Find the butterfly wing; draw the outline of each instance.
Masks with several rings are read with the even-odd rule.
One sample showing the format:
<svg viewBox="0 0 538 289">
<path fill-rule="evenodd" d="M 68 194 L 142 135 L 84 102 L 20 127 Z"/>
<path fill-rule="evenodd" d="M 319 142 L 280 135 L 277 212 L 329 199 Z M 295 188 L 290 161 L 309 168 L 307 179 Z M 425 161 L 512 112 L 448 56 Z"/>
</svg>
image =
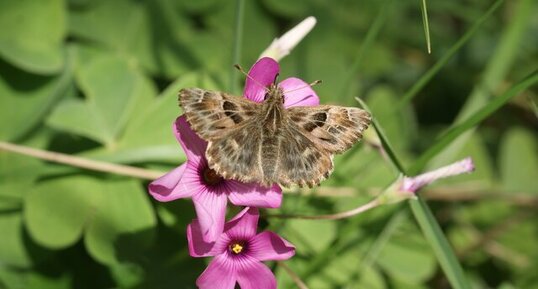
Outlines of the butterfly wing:
<svg viewBox="0 0 538 289">
<path fill-rule="evenodd" d="M 278 170 L 278 183 L 288 187 L 291 184 L 296 184 L 302 187 L 306 185 L 310 187 L 317 185 L 329 176 L 333 168 L 333 164 L 332 155 L 327 151 L 322 148 L 302 132 L 301 128 L 294 124 L 290 124 L 280 132 L 281 141 L 279 147 Z"/>
<path fill-rule="evenodd" d="M 262 144 L 261 140 L 262 136 L 261 126 L 254 125 L 255 121 L 249 120 L 248 121 L 233 128 L 228 130 L 219 138 L 208 142 L 208 146 L 206 152 L 206 156 L 209 166 L 226 179 L 234 179 L 245 183 L 254 182 L 260 183 L 264 181 L 264 175 L 261 158 Z M 268 186 L 273 184 L 273 182 L 265 184 Z"/>
<path fill-rule="evenodd" d="M 198 88 L 189 88 L 180 90 L 178 98 L 180 106 L 183 108 L 187 120 L 195 132 L 202 138 L 207 141 L 219 139 L 226 130 L 237 126 L 243 123 L 255 115 L 259 109 L 260 105 L 247 99 L 216 91 L 211 91 Z"/>
<path fill-rule="evenodd" d="M 294 184 L 311 187 L 318 184 L 324 179 L 328 177 L 333 167 L 331 154 L 318 147 L 318 145 L 305 136 L 295 124 L 282 128 L 279 133 L 271 136 L 265 132 L 263 127 L 254 120 L 249 121 L 229 131 L 225 137 L 209 142 L 206 155 L 210 167 L 225 178 L 238 180 L 246 183 L 251 182 L 257 182 L 267 187 L 275 183 L 287 186 Z"/>
<path fill-rule="evenodd" d="M 358 108 L 324 105 L 315 106 L 293 107 L 287 110 L 290 119 L 300 128 L 304 135 L 313 141 L 320 147 L 331 153 L 341 153 L 347 150 L 355 143 L 362 138 L 363 131 L 367 128 L 371 121 L 371 117 L 367 111 Z"/>
</svg>

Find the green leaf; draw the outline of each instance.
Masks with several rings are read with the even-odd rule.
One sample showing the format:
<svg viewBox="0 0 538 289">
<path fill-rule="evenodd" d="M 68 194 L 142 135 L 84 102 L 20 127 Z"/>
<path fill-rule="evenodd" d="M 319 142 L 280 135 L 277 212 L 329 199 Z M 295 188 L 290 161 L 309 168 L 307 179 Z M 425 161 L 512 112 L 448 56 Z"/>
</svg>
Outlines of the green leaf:
<svg viewBox="0 0 538 289">
<path fill-rule="evenodd" d="M 64 272 L 57 274 L 49 274 L 52 272 L 41 272 L 37 269 L 29 270 L 22 270 L 16 267 L 2 266 L 0 269 L 0 288 L 19 289 L 37 288 L 42 289 L 67 289 L 72 288 L 72 276 Z M 51 270 L 48 266 L 47 269 Z"/>
<path fill-rule="evenodd" d="M 537 180 L 538 182 L 538 161 L 537 146 L 534 134 L 526 130 L 519 128 L 512 128 L 501 141 L 499 167 L 501 174 L 501 180 L 503 188 L 508 191 L 521 192 L 538 193 Z"/>
<path fill-rule="evenodd" d="M 24 72 L 0 60 L 0 139 L 7 140 L 16 140 L 22 137 L 33 128 L 40 123 L 42 119 L 48 111 L 60 98 L 64 96 L 70 87 L 72 79 L 72 74 L 70 63 L 68 63 L 60 76 L 52 77 L 38 76 Z"/>
<path fill-rule="evenodd" d="M 393 237 L 389 243 L 385 245 L 377 262 L 389 274 L 396 279 L 404 280 L 412 284 L 421 284 L 428 280 L 436 272 L 435 259 L 430 250 L 423 250 L 427 245 L 423 238 L 419 238 L 418 232 L 407 232 L 404 236 Z"/>
<path fill-rule="evenodd" d="M 0 240 L 0 262 L 3 264 L 7 264 L 22 267 L 27 267 L 33 264 L 30 254 L 26 248 L 23 236 L 24 230 L 22 224 L 22 216 L 17 212 L 5 213 L 3 212 L 0 216 L 0 230 L 3 236 Z"/>
<path fill-rule="evenodd" d="M 96 209 L 102 205 L 104 196 L 101 190 L 101 183 L 93 179 L 85 177 L 70 177 L 41 183 L 35 187 L 27 196 L 25 200 L 24 215 L 26 226 L 32 238 L 38 243 L 46 247 L 54 249 L 64 248 L 74 244 L 81 238 L 85 226 L 90 222 Z"/>
<path fill-rule="evenodd" d="M 83 66 L 79 66 L 77 73 L 77 80 L 86 97 L 85 101 L 69 99 L 59 105 L 48 119 L 47 123 L 57 129 L 85 136 L 107 145 L 110 149 L 115 146 L 127 121 L 149 103 L 155 93 L 153 86 L 145 77 L 132 68 L 123 60 L 115 56 L 104 55 L 96 57 Z"/>
<path fill-rule="evenodd" d="M 10 152 L 0 151 L 0 181 L 0 206 L 4 206 L 8 201 L 20 202 L 29 188 L 33 185 L 34 181 L 44 172 L 45 166 L 38 160 L 25 156 L 18 155 Z"/>
<path fill-rule="evenodd" d="M 44 182 L 37 186 L 25 199 L 24 215 L 26 226 L 32 238 L 41 245 L 54 249 L 64 248 L 72 245 L 84 235 L 84 239 L 88 252 L 99 262 L 107 264 L 118 264 L 119 260 L 128 257 L 134 253 L 139 255 L 139 250 L 147 246 L 152 239 L 156 222 L 153 210 L 146 193 L 136 181 L 130 180 L 104 180 L 81 176 L 73 176 Z"/>
<path fill-rule="evenodd" d="M 62 46 L 66 28 L 65 27 L 66 18 L 63 0 L 46 0 L 42 1 L 22 0 L 0 0 L 0 27 L 4 28 L 0 30 L 0 55 L 18 67 L 33 73 L 44 74 L 50 74 L 60 72 L 64 64 L 64 50 Z"/>
<path fill-rule="evenodd" d="M 101 192 L 105 200 L 100 206 L 92 221 L 88 226 L 85 236 L 85 244 L 89 253 L 98 261 L 107 264 L 116 264 L 121 260 L 133 254 L 140 254 L 140 249 L 148 246 L 151 242 L 154 236 L 154 228 L 156 224 L 156 218 L 146 192 L 142 190 L 138 182 L 132 181 L 110 181 L 105 183 L 101 183 Z"/>
<path fill-rule="evenodd" d="M 172 125 L 177 117 L 181 114 L 181 110 L 178 105 L 177 98 L 177 94 L 181 88 L 190 87 L 203 87 L 209 89 L 216 89 L 216 84 L 209 78 L 194 73 L 185 75 L 170 85 L 151 103 L 145 106 L 143 110 L 133 114 L 127 123 L 124 133 L 117 143 L 115 147 L 111 149 L 99 149 L 89 152 L 87 152 L 83 155 L 115 162 L 131 162 L 160 161 L 176 163 L 185 158 L 182 152 L 172 130 Z"/>
<path fill-rule="evenodd" d="M 320 221 L 302 220 L 295 219 L 293 220 L 289 220 L 286 225 L 285 231 L 292 231 L 295 233 L 288 234 L 290 242 L 298 244 L 303 243 L 304 247 L 312 248 L 314 252 L 318 252 L 326 248 L 334 238 L 336 234 L 336 226 L 334 221 L 330 221 L 318 220 Z"/>
<path fill-rule="evenodd" d="M 85 5 L 84 9 L 72 9 L 69 15 L 70 33 L 76 37 L 91 40 L 108 48 L 119 54 L 135 65 L 142 67 L 153 74 L 173 78 L 191 69 L 199 67 L 199 58 L 192 42 L 198 40 L 200 35 L 207 35 L 207 32 L 191 29 L 191 24 L 184 15 L 180 5 L 172 1 L 152 1 L 145 3 L 140 2 L 135 4 L 128 0 L 117 0 L 113 1 L 91 1 Z M 215 47 L 217 40 L 216 38 L 209 47 Z"/>
</svg>

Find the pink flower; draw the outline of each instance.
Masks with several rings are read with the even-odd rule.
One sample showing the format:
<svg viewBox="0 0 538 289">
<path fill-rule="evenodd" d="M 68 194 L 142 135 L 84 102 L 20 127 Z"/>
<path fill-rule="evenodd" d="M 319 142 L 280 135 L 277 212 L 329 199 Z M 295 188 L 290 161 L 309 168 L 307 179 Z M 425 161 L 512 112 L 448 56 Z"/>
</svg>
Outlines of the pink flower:
<svg viewBox="0 0 538 289">
<path fill-rule="evenodd" d="M 260 59 L 253 65 L 248 74 L 253 80 L 247 77 L 243 96 L 251 100 L 257 102 L 263 102 L 266 91 L 261 85 L 267 87 L 273 84 L 279 72 L 279 65 L 273 58 L 265 57 Z M 279 83 L 278 86 L 283 89 L 285 100 L 284 105 L 286 108 L 296 106 L 310 106 L 319 105 L 319 98 L 313 89 L 305 82 L 298 78 L 291 77 L 284 80 Z"/>
<path fill-rule="evenodd" d="M 257 234 L 256 232 L 259 214 L 257 208 L 245 208 L 225 225 L 224 231 L 213 245 L 203 241 L 199 223 L 195 221 L 188 226 L 187 234 L 190 256 L 195 257 L 213 256 L 214 258 L 196 282 L 197 286 L 201 289 L 233 289 L 237 281 L 242 289 L 273 289 L 277 288 L 275 277 L 268 267 L 260 262 L 271 260 L 283 260 L 291 258 L 295 253 L 295 247 L 275 233 L 267 231 Z"/>
<path fill-rule="evenodd" d="M 165 202 L 183 198 L 192 197 L 202 232 L 203 237 L 206 242 L 214 242 L 222 232 L 224 225 L 227 201 L 228 198 L 234 205 L 275 208 L 280 206 L 282 198 L 281 188 L 275 184 L 270 189 L 254 183 L 246 184 L 233 180 L 224 180 L 209 167 L 205 155 L 207 143 L 198 137 L 183 117 L 179 117 L 174 124 L 174 134 L 185 152 L 187 157 L 187 162 L 151 183 L 148 188 L 151 195 L 159 201 Z M 269 86 L 275 79 L 279 71 L 278 63 L 270 58 L 261 58 L 251 69 L 249 74 L 255 81 L 247 79 L 245 87 L 244 96 L 254 101 L 262 102 L 266 91 L 261 85 Z M 311 88 L 302 80 L 295 78 L 289 78 L 278 84 L 286 91 L 292 91 L 285 94 L 285 106 L 310 105 L 319 105 L 319 98 Z"/>
<path fill-rule="evenodd" d="M 220 236 L 224 227 L 227 198 L 235 205 L 242 206 L 251 206 L 273 208 L 279 207 L 282 199 L 282 189 L 277 185 L 267 188 L 254 183 L 246 184 L 233 180 L 226 180 L 216 174 L 208 165 L 205 155 L 207 143 L 197 136 L 187 123 L 184 116 L 180 116 L 174 124 L 174 132 L 187 157 L 187 162 L 151 183 L 148 188 L 151 195 L 159 201 L 165 202 L 188 197 L 192 198 L 205 242 L 214 242 Z"/>
<path fill-rule="evenodd" d="M 379 204 L 389 204 L 399 202 L 408 199 L 412 199 L 416 198 L 416 192 L 425 186 L 440 179 L 467 173 L 473 172 L 475 168 L 472 158 L 468 157 L 467 158 L 451 164 L 426 173 L 424 173 L 414 177 L 401 176 L 382 193 L 378 198 Z"/>
</svg>

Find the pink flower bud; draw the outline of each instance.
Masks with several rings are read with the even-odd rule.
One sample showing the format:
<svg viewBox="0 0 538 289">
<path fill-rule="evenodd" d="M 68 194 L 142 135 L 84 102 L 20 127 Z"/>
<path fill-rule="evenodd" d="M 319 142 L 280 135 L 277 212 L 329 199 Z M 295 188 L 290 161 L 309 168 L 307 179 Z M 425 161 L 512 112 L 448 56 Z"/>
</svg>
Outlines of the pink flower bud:
<svg viewBox="0 0 538 289">
<path fill-rule="evenodd" d="M 392 184 L 378 197 L 381 204 L 389 204 L 399 202 L 408 199 L 416 198 L 416 192 L 423 187 L 437 180 L 444 178 L 474 171 L 474 164 L 471 158 L 469 157 L 462 160 L 441 168 L 413 177 L 401 176 Z"/>
</svg>

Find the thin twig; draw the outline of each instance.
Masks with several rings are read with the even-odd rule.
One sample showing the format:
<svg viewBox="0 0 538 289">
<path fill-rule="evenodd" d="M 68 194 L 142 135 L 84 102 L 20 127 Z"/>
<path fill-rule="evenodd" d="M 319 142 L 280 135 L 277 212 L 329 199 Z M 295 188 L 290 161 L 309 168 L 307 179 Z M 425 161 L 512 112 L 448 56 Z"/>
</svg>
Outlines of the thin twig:
<svg viewBox="0 0 538 289">
<path fill-rule="evenodd" d="M 284 269 L 295 283 L 299 289 L 308 289 L 308 287 L 293 270 L 283 262 L 282 261 L 278 261 L 277 264 Z"/>
<path fill-rule="evenodd" d="M 266 217 L 281 218 L 301 219 L 312 220 L 336 220 L 340 219 L 347 218 L 357 215 L 380 205 L 379 199 L 375 198 L 370 202 L 351 210 L 333 214 L 321 215 L 305 215 L 283 214 L 274 214 L 266 215 Z"/>
<path fill-rule="evenodd" d="M 47 151 L 28 147 L 5 142 L 0 142 L 0 150 L 3 150 L 29 156 L 45 160 L 64 164 L 72 166 L 91 170 L 104 172 L 133 177 L 142 179 L 153 180 L 158 178 L 164 174 L 163 172 L 148 170 L 136 167 L 116 164 L 79 157 L 61 153 Z"/>
<path fill-rule="evenodd" d="M 164 172 L 149 170 L 127 165 L 120 165 L 102 161 L 93 160 L 77 156 L 37 149 L 0 141 L 0 150 L 3 150 L 20 154 L 76 167 L 144 179 L 153 180 L 163 175 Z M 422 190 L 421 195 L 427 199 L 446 202 L 477 201 L 486 199 L 491 200 L 502 200 L 519 206 L 538 207 L 538 196 L 524 193 L 511 192 L 510 194 L 488 188 L 464 187 L 452 187 L 447 188 L 439 187 Z M 380 189 L 371 189 L 366 192 L 361 192 L 355 188 L 351 187 L 327 187 L 323 186 L 315 189 L 284 189 L 284 193 L 304 195 L 310 195 L 322 197 L 351 197 L 363 194 L 374 196 L 378 195 L 382 190 Z"/>
</svg>

